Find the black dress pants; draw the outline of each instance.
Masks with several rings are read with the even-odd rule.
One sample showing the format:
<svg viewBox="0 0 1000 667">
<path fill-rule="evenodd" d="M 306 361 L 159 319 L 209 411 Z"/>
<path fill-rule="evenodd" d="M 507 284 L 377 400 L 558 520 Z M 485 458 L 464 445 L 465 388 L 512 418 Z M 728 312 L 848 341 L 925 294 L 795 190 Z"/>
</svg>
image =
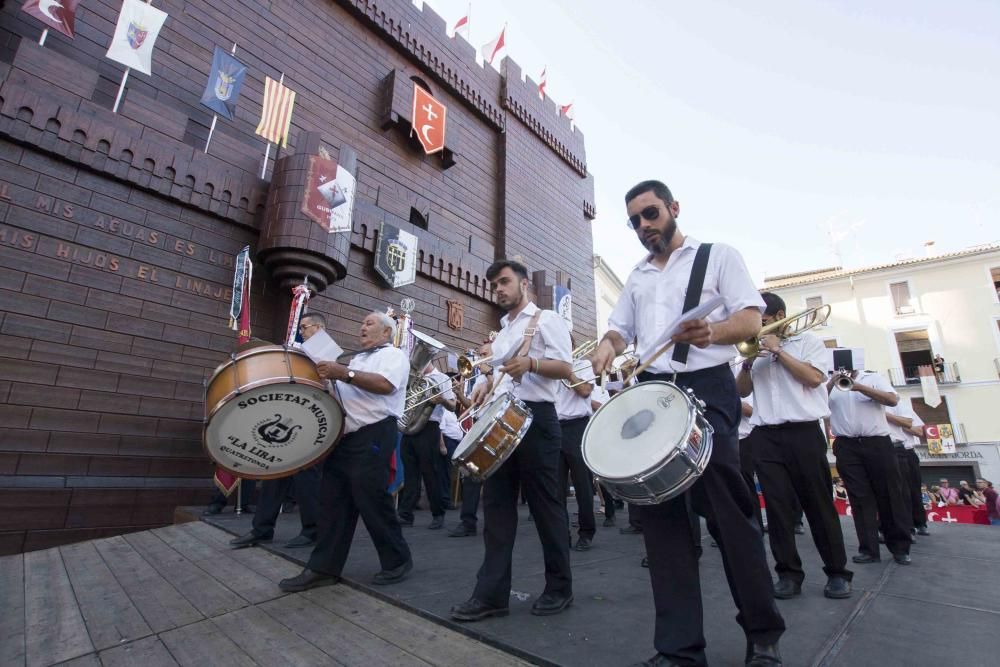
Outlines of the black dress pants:
<svg viewBox="0 0 1000 667">
<path fill-rule="evenodd" d="M 746 438 L 739 439 L 739 454 L 741 475 L 750 492 L 751 498 L 754 503 L 755 513 L 758 523 L 762 530 L 764 526 L 762 512 L 760 506 L 760 500 L 754 477 L 753 444 L 754 431 L 751 431 Z"/>
<path fill-rule="evenodd" d="M 428 421 L 425 427 L 416 434 L 402 436 L 401 450 L 404 467 L 404 485 L 400 498 L 398 511 L 400 518 L 406 521 L 413 521 L 413 512 L 419 500 L 422 479 L 433 518 L 443 516 L 445 510 L 441 501 L 440 482 L 435 467 L 435 460 L 439 458 L 440 430 L 439 422 Z"/>
<path fill-rule="evenodd" d="M 349 553 L 359 515 L 367 529 L 377 551 L 382 570 L 390 570 L 400 566 L 412 558 L 398 522 L 392 498 L 387 492 L 391 458 L 396 446 L 398 434 L 395 418 L 390 417 L 345 435 L 324 462 L 320 491 L 318 540 L 307 564 L 310 570 L 333 576 L 340 576 Z"/>
<path fill-rule="evenodd" d="M 604 504 L 604 513 L 606 519 L 615 519 L 616 509 L 615 504 L 616 500 L 605 485 L 602 483 L 598 485 Z"/>
<path fill-rule="evenodd" d="M 738 611 L 736 619 L 749 639 L 761 643 L 775 643 L 786 627 L 776 606 L 760 528 L 755 517 L 752 499 L 740 472 L 737 429 L 740 417 L 740 402 L 732 373 L 725 363 L 715 367 L 689 373 L 656 375 L 645 373 L 639 380 L 672 379 L 681 388 L 690 388 L 707 406 L 705 414 L 714 429 L 713 452 L 705 471 L 686 493 L 657 505 L 641 507 L 643 533 L 647 551 L 656 612 L 654 643 L 657 650 L 680 664 L 706 665 L 703 613 L 696 546 L 689 516 L 687 495 L 694 511 L 706 518 L 708 530 L 719 546 L 730 590 Z"/>
<path fill-rule="evenodd" d="M 898 463 L 889 436 L 862 437 L 856 438 L 839 436 L 835 439 L 833 448 L 837 463 L 837 468 L 847 490 L 859 544 L 859 552 L 876 558 L 880 556 L 877 532 L 881 524 L 887 548 L 894 555 L 908 554 L 912 540 L 909 527 L 911 521 L 907 503 L 903 500 Z"/>
<path fill-rule="evenodd" d="M 594 498 L 593 475 L 584 462 L 582 454 L 582 443 L 583 435 L 589 421 L 590 417 L 581 417 L 576 419 L 560 420 L 562 456 L 560 458 L 559 471 L 560 489 L 566 489 L 567 479 L 571 478 L 575 491 L 578 508 L 579 537 L 593 538 L 596 531 L 596 522 L 594 510 Z"/>
<path fill-rule="evenodd" d="M 268 540 L 273 537 L 276 521 L 290 488 L 294 484 L 295 499 L 299 507 L 301 526 L 301 535 L 315 542 L 318 531 L 317 523 L 322 462 L 318 463 L 290 476 L 282 478 L 262 481 L 258 497 L 257 509 L 253 519 L 253 533 Z"/>
<path fill-rule="evenodd" d="M 903 496 L 911 510 L 913 528 L 927 528 L 926 512 L 922 500 L 919 458 L 913 449 L 906 449 L 904 445 L 894 443 L 894 448 L 900 472 L 900 477 L 903 490 Z"/>
<path fill-rule="evenodd" d="M 840 520 L 832 499 L 832 479 L 826 454 L 827 444 L 818 421 L 790 422 L 780 425 L 755 427 L 753 449 L 756 472 L 765 497 L 769 530 L 768 535 L 778 577 L 801 584 L 805 577 L 795 540 L 794 530 L 800 506 L 807 518 L 814 543 L 823 561 L 825 575 L 842 577 L 850 581 L 854 575 L 846 568 L 847 558 Z"/>
<path fill-rule="evenodd" d="M 482 493 L 483 483 L 466 476 L 462 478 L 462 496 L 460 516 L 461 522 L 465 527 L 474 531 L 476 528 L 478 519 L 477 515 Z"/>
<path fill-rule="evenodd" d="M 221 492 L 218 488 L 215 488 L 211 499 L 209 505 L 217 507 L 221 509 L 227 506 L 230 500 L 236 505 L 238 499 L 242 505 L 241 509 L 247 507 L 254 502 L 253 498 L 257 480 L 241 479 L 239 490 L 235 489 L 228 497 Z"/>
<path fill-rule="evenodd" d="M 507 461 L 484 484 L 484 560 L 479 572 L 473 597 L 493 607 L 508 608 L 512 571 L 512 557 L 518 519 L 518 491 L 523 487 L 543 551 L 546 583 L 544 593 L 566 598 L 573 593 L 569 554 L 569 521 L 558 478 L 559 461 L 561 456 L 561 436 L 559 422 L 552 402 L 525 402 L 533 413 L 533 421 L 526 435 Z"/>
<path fill-rule="evenodd" d="M 447 453 L 445 454 L 439 454 L 435 460 L 437 467 L 437 475 L 440 483 L 442 502 L 442 507 L 448 507 L 452 502 L 452 483 L 453 475 L 458 474 L 453 468 L 451 462 L 453 454 L 459 444 L 459 441 L 445 436 L 443 438 Z"/>
</svg>

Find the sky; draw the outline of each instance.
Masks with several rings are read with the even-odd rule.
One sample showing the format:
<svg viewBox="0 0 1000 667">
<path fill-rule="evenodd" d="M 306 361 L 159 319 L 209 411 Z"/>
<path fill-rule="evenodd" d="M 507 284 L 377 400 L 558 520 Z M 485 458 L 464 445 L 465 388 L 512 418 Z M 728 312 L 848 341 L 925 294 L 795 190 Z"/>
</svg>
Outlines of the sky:
<svg viewBox="0 0 1000 667">
<path fill-rule="evenodd" d="M 993 0 L 881 0 L 877 2 L 818 0 L 765 0 L 637 1 L 480 0 L 471 4 L 471 44 L 478 48 L 493 39 L 507 22 L 507 53 L 534 80 L 547 66 L 549 95 L 561 104 L 574 102 L 577 127 L 584 133 L 588 166 L 595 179 L 597 218 L 593 223 L 594 248 L 623 279 L 645 251 L 625 225 L 624 193 L 637 182 L 651 178 L 666 182 L 680 204 L 679 229 L 699 240 L 726 243 L 741 251 L 758 286 L 764 277 L 838 265 L 854 267 L 925 255 L 928 240 L 935 255 L 1000 240 L 1000 2 Z M 468 0 L 427 1 L 450 25 L 469 10 Z"/>
</svg>

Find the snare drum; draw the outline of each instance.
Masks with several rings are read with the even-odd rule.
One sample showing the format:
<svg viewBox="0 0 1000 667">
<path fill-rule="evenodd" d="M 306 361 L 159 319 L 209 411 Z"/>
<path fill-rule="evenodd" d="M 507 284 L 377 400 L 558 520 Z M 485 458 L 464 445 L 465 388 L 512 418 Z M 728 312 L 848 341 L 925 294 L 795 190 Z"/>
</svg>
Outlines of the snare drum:
<svg viewBox="0 0 1000 667">
<path fill-rule="evenodd" d="M 478 481 L 484 481 L 499 468 L 513 452 L 529 429 L 533 418 L 531 411 L 523 402 L 507 392 L 496 397 L 482 412 L 456 449 L 452 458 L 454 464 L 467 475 Z"/>
<path fill-rule="evenodd" d="M 206 388 L 206 413 L 203 442 L 208 455 L 222 468 L 241 478 L 254 479 L 270 479 L 288 476 L 314 463 L 328 453 L 340 438 L 344 424 L 344 414 L 339 402 L 329 393 L 312 360 L 301 351 L 274 345 L 263 345 L 240 351 L 215 371 Z"/>
<path fill-rule="evenodd" d="M 615 497 L 634 504 L 649 505 L 661 503 L 682 493 L 693 484 L 703 472 L 711 456 L 713 429 L 702 413 L 702 404 L 693 395 L 666 381 L 651 381 L 634 385 L 620 392 L 596 411 L 584 433 L 582 451 L 584 463 Z"/>
</svg>

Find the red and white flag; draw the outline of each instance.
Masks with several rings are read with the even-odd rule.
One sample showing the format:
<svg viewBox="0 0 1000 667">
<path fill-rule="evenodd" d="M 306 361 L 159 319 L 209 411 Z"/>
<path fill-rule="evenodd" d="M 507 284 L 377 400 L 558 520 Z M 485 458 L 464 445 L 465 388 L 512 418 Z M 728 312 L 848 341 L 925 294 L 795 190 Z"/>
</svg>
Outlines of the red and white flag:
<svg viewBox="0 0 1000 667">
<path fill-rule="evenodd" d="M 471 4 L 466 13 L 455 22 L 452 28 L 452 35 L 453 37 L 461 33 L 468 41 L 470 34 L 470 26 Z"/>
<path fill-rule="evenodd" d="M 920 379 L 923 398 L 926 405 L 933 408 L 941 404 L 942 401 L 939 390 L 936 376 L 931 365 L 923 365 L 918 367 L 918 375 Z"/>
<path fill-rule="evenodd" d="M 263 107 L 260 121 L 255 131 L 257 135 L 261 136 L 270 143 L 279 144 L 283 147 L 287 147 L 287 140 L 296 93 L 278 81 L 266 76 Z"/>
<path fill-rule="evenodd" d="M 560 115 L 564 116 L 572 121 L 575 119 L 575 112 L 573 108 L 573 104 L 572 102 L 566 105 L 562 105 L 559 107 Z"/>
<path fill-rule="evenodd" d="M 139 0 L 123 0 L 117 26 L 106 56 L 130 68 L 147 75 L 151 75 L 151 62 L 154 45 L 160 31 L 168 15 L 161 10 Z"/>
<path fill-rule="evenodd" d="M 505 48 L 505 38 L 506 24 L 498 36 L 493 40 L 482 46 L 481 51 L 482 56 L 485 62 L 491 65 L 497 57 Z"/>
<path fill-rule="evenodd" d="M 55 30 L 71 38 L 75 36 L 75 13 L 81 0 L 26 0 L 20 9 L 41 21 L 49 29 Z"/>
<path fill-rule="evenodd" d="M 545 95 L 545 90 L 547 83 L 547 66 L 542 71 L 540 77 L 540 81 L 538 85 L 538 91 L 540 99 L 544 99 Z"/>
</svg>

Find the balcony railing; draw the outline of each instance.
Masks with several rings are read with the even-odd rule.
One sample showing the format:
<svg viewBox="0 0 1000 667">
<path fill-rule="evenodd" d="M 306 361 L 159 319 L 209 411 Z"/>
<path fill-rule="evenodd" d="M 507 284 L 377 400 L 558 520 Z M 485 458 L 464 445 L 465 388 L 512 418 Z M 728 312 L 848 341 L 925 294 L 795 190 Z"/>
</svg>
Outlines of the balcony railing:
<svg viewBox="0 0 1000 667">
<path fill-rule="evenodd" d="M 920 384 L 919 366 L 908 366 L 900 368 L 889 368 L 889 375 L 892 386 L 903 386 Z M 946 362 L 942 364 L 932 364 L 938 384 L 956 384 L 962 382 L 957 363 L 951 362 Z M 997 371 L 1000 372 L 1000 364 Z"/>
</svg>

